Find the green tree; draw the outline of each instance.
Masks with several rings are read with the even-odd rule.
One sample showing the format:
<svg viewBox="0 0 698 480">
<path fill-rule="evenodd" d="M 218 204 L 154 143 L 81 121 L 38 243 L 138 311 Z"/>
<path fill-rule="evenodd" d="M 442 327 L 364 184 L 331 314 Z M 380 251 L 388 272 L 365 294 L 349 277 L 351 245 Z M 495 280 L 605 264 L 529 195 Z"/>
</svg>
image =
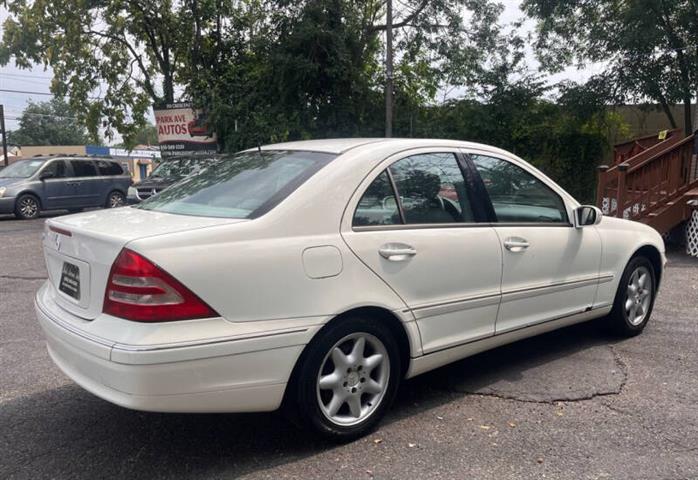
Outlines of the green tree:
<svg viewBox="0 0 698 480">
<path fill-rule="evenodd" d="M 191 2 L 173 2 L 169 0 L 113 0 L 107 1 L 17 0 L 5 3 L 9 14 L 3 25 L 2 41 L 0 45 L 0 64 L 4 65 L 12 61 L 18 66 L 27 68 L 35 64 L 41 64 L 51 68 L 54 75 L 50 90 L 57 95 L 66 97 L 80 122 L 95 136 L 101 126 L 106 126 L 106 135 L 112 138 L 114 128 L 127 140 L 137 134 L 145 124 L 145 114 L 154 102 L 172 102 L 175 97 L 176 73 L 183 50 L 190 48 L 191 26 L 186 24 L 190 16 L 183 14 Z"/>
<path fill-rule="evenodd" d="M 58 98 L 54 98 L 50 101 L 34 103 L 30 102 L 19 119 L 19 128 L 8 132 L 8 142 L 22 146 L 41 145 L 84 145 L 90 140 L 85 129 L 77 120 L 66 102 Z"/>
<path fill-rule="evenodd" d="M 226 22 L 229 26 L 220 39 L 215 33 L 215 21 L 202 28 L 202 36 L 213 41 L 204 42 L 200 55 L 211 68 L 183 71 L 188 95 L 209 110 L 223 147 L 232 150 L 270 141 L 331 136 L 382 135 L 384 121 L 383 100 L 384 70 L 383 66 L 385 1 L 377 0 L 326 0 L 300 1 L 277 0 L 255 3 L 230 14 Z M 502 8 L 490 1 L 410 0 L 401 3 L 394 21 L 396 66 L 395 93 L 398 120 L 425 102 L 433 102 L 440 89 L 448 85 L 464 85 L 491 53 L 492 37 L 498 33 L 493 27 Z"/>
<path fill-rule="evenodd" d="M 685 115 L 684 131 L 688 134 L 693 132 L 691 104 L 698 90 L 698 3 L 694 0 L 600 0 L 592 1 L 570 0 L 523 0 L 523 7 L 530 16 L 538 20 L 538 32 L 537 47 L 543 64 L 550 70 L 557 71 L 572 63 L 603 62 L 608 66 L 602 80 L 611 86 L 616 98 L 638 101 L 649 99 L 660 104 L 671 122 L 676 124 L 668 109 L 670 104 L 683 103 Z"/>
</svg>

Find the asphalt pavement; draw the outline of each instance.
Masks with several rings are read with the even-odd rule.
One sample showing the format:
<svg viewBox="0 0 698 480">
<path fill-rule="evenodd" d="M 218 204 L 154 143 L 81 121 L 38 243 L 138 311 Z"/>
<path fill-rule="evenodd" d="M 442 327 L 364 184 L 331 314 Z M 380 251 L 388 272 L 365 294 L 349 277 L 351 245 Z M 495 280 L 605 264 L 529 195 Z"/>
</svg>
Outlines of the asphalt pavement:
<svg viewBox="0 0 698 480">
<path fill-rule="evenodd" d="M 180 478 L 185 479 L 280 478 L 367 479 L 475 478 L 480 479 L 539 478 L 558 479 L 698 479 L 698 260 L 673 253 L 650 324 L 641 336 L 623 340 L 607 336 L 595 323 L 580 325 L 484 353 L 405 382 L 390 413 L 377 431 L 365 438 L 345 445 L 332 445 L 294 427 L 278 414 L 159 414 L 130 411 L 98 399 L 71 382 L 50 361 L 33 310 L 33 295 L 46 277 L 39 245 L 44 220 L 20 221 L 0 216 L 0 479 Z"/>
</svg>

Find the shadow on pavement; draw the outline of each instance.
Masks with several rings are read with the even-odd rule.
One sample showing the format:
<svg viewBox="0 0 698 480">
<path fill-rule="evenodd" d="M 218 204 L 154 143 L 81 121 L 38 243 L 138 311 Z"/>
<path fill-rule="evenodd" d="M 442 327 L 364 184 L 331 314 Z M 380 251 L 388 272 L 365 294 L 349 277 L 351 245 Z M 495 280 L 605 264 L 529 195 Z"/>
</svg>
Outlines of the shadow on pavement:
<svg viewBox="0 0 698 480">
<path fill-rule="evenodd" d="M 130 411 L 107 403 L 72 385 L 24 397 L 1 404 L 0 423 L 5 429 L 0 436 L 0 477 L 37 478 L 42 477 L 65 478 L 94 478 L 134 476 L 145 478 L 190 478 L 197 475 L 234 477 L 263 470 L 327 451 L 335 446 L 293 426 L 278 414 L 161 414 Z M 463 396 L 463 392 L 476 391 L 504 380 L 516 383 L 528 371 L 612 342 L 592 323 L 572 327 L 507 346 L 453 364 L 404 383 L 392 411 L 384 421 L 388 424 L 423 412 Z"/>
</svg>

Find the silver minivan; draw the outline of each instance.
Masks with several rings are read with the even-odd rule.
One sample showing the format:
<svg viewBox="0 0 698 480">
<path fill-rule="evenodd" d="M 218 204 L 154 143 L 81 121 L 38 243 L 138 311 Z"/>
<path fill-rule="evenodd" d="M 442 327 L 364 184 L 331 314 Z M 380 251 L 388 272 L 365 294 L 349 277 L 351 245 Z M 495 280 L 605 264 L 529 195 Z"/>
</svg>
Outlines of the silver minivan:
<svg viewBox="0 0 698 480">
<path fill-rule="evenodd" d="M 14 213 L 18 218 L 25 219 L 37 218 L 42 210 L 65 210 L 76 212 L 89 207 L 101 207 L 112 208 L 124 205 L 131 178 L 118 162 L 107 158 L 53 156 L 51 157 L 36 157 L 15 162 L 0 171 L 0 213 Z"/>
</svg>

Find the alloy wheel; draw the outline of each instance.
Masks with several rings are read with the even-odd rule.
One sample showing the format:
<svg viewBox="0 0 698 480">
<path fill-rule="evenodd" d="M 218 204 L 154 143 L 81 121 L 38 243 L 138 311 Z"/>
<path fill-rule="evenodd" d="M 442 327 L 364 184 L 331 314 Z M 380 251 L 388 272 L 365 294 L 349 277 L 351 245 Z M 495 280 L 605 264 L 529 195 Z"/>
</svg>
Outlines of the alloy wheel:
<svg viewBox="0 0 698 480">
<path fill-rule="evenodd" d="M 112 193 L 109 198 L 109 203 L 108 201 L 109 208 L 116 208 L 124 205 L 124 199 L 122 195 L 118 193 Z"/>
<path fill-rule="evenodd" d="M 37 202 L 34 198 L 29 196 L 26 196 L 20 199 L 18 208 L 22 216 L 26 218 L 31 218 L 35 217 L 38 213 L 39 208 Z"/>
<path fill-rule="evenodd" d="M 626 300 L 624 306 L 627 319 L 634 326 L 640 325 L 645 319 L 649 311 L 652 297 L 653 288 L 651 275 L 647 267 L 643 266 L 638 266 L 630 276 L 627 287 L 626 294 Z"/>
<path fill-rule="evenodd" d="M 332 347 L 323 360 L 317 379 L 317 399 L 323 415 L 334 424 L 345 426 L 351 426 L 362 422 L 375 412 L 386 393 L 390 375 L 390 359 L 385 346 L 377 337 L 367 333 L 360 332 L 351 334 L 341 339 Z"/>
</svg>

